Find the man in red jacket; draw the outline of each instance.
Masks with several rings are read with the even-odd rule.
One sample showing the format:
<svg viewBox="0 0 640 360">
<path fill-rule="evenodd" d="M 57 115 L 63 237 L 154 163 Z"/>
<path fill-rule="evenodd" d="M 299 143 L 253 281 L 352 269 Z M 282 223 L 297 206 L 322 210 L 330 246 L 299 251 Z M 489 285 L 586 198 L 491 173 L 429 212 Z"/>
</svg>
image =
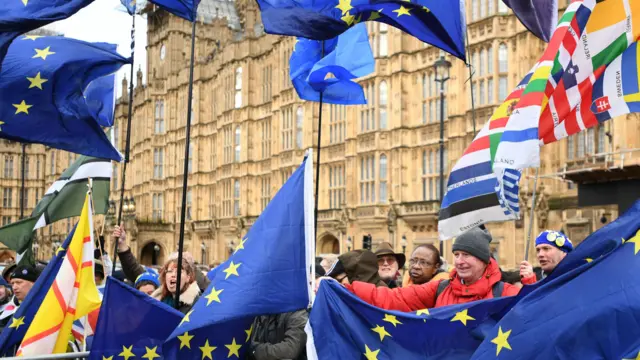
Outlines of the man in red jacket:
<svg viewBox="0 0 640 360">
<path fill-rule="evenodd" d="M 513 285 L 501 282 L 501 273 L 497 263 L 491 256 L 489 245 L 492 238 L 488 232 L 479 228 L 474 228 L 456 238 L 453 246 L 454 262 L 455 268 L 452 272 L 449 280 L 434 281 L 419 285 L 403 288 L 390 289 L 356 281 L 344 286 L 365 301 L 377 307 L 389 310 L 412 311 L 455 304 L 467 303 L 473 301 L 495 297 L 516 295 L 520 289 Z"/>
</svg>

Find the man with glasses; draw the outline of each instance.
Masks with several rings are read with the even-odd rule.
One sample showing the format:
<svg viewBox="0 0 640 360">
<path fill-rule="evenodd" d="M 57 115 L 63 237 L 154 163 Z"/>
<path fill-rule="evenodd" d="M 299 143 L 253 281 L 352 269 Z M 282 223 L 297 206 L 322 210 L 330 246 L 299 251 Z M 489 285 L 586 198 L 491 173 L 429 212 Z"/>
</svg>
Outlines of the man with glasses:
<svg viewBox="0 0 640 360">
<path fill-rule="evenodd" d="M 378 247 L 374 254 L 377 256 L 378 272 L 381 279 L 387 284 L 389 288 L 395 288 L 399 286 L 396 280 L 399 276 L 399 269 L 404 267 L 406 260 L 405 254 L 399 253 L 395 253 L 390 243 L 386 242 L 382 242 Z"/>
<path fill-rule="evenodd" d="M 441 268 L 442 265 L 440 255 L 438 250 L 433 244 L 423 244 L 415 248 L 411 255 L 409 262 L 409 271 L 408 275 L 403 282 L 403 287 L 414 285 L 421 285 L 433 280 L 444 280 L 449 278 L 449 274 Z"/>
</svg>

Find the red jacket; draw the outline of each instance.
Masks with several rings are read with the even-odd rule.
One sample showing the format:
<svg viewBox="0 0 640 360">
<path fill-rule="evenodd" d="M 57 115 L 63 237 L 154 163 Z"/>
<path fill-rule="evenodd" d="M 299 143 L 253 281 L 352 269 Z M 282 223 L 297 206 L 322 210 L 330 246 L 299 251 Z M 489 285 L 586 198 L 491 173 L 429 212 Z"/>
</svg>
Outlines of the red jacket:
<svg viewBox="0 0 640 360">
<path fill-rule="evenodd" d="M 406 312 L 455 304 L 467 303 L 472 301 L 493 298 L 493 285 L 501 280 L 501 272 L 495 260 L 491 259 L 482 277 L 477 281 L 469 286 L 462 284 L 455 270 L 452 271 L 450 283 L 436 299 L 436 293 L 440 281 L 434 281 L 419 285 L 402 288 L 388 289 L 390 288 L 376 287 L 371 284 L 356 281 L 346 287 L 363 300 L 377 307 L 389 310 L 397 310 Z M 520 288 L 505 282 L 502 296 L 512 296 L 517 294 Z"/>
</svg>

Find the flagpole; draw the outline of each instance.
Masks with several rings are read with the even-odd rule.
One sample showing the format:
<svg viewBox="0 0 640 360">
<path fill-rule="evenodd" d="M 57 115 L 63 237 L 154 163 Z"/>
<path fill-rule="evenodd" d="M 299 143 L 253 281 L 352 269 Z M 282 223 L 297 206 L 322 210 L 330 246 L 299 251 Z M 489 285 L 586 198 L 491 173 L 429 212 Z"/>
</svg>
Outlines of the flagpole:
<svg viewBox="0 0 640 360">
<path fill-rule="evenodd" d="M 528 261 L 532 235 L 534 215 L 534 212 L 536 204 L 535 199 L 536 201 L 536 194 L 537 184 L 539 172 L 539 168 L 536 168 L 532 198 L 532 202 L 530 214 L 528 233 L 527 242 L 525 250 L 525 261 Z"/>
<path fill-rule="evenodd" d="M 473 76 L 475 72 L 475 69 L 472 69 L 472 65 L 468 57 L 466 65 L 469 71 L 469 77 L 467 81 L 470 83 L 471 101 L 472 118 L 473 130 L 473 134 L 474 139 L 476 135 L 476 116 L 474 96 L 473 85 Z M 468 28 L 467 26 L 466 35 L 466 46 L 467 58 L 470 54 L 469 35 Z M 492 89 L 488 90 L 492 92 Z"/>
<path fill-rule="evenodd" d="M 134 11 L 132 15 L 131 40 L 131 66 L 129 88 L 128 115 L 127 122 L 125 150 L 125 157 L 122 166 L 122 171 L 120 191 L 120 197 L 118 213 L 116 225 L 120 226 L 122 217 L 124 198 L 125 183 L 127 164 L 129 161 L 130 153 L 131 131 L 131 126 L 133 106 L 133 88 L 135 45 L 135 19 L 136 15 Z M 112 275 L 115 270 L 117 261 L 117 240 L 114 240 L 114 245 Z"/>
<path fill-rule="evenodd" d="M 25 185 L 26 163 L 26 144 L 22 142 L 22 146 L 21 169 L 21 182 L 20 205 L 20 219 L 24 219 L 25 203 Z"/>
<path fill-rule="evenodd" d="M 322 119 L 323 97 L 323 93 L 321 90 L 319 100 L 319 118 L 318 125 L 317 148 L 316 161 L 315 188 L 314 221 L 314 235 L 317 241 L 318 208 L 319 196 L 320 169 L 321 133 L 322 135 Z M 325 54 L 325 43 L 324 39 L 321 43 L 321 60 Z"/>
<path fill-rule="evenodd" d="M 179 299 L 181 291 L 181 278 L 183 254 L 185 225 L 186 217 L 186 197 L 188 189 L 188 162 L 190 142 L 191 121 L 193 92 L 194 63 L 195 53 L 196 23 L 196 17 L 195 15 L 192 22 L 191 57 L 189 79 L 188 97 L 187 112 L 186 127 L 184 160 L 183 173 L 183 182 L 181 207 L 179 239 L 178 244 L 178 255 L 177 274 L 175 298 L 175 308 L 178 309 L 180 303 Z"/>
</svg>

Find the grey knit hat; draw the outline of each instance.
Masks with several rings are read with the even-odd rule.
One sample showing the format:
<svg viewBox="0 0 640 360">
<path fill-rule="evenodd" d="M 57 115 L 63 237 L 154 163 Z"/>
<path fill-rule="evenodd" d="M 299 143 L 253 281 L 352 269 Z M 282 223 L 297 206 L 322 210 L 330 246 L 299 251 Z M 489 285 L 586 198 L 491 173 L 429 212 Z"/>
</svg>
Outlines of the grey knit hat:
<svg viewBox="0 0 640 360">
<path fill-rule="evenodd" d="M 491 242 L 492 238 L 488 232 L 476 227 L 464 233 L 456 238 L 452 247 L 452 251 L 463 251 L 468 253 L 488 264 L 490 261 L 491 254 L 489 244 Z"/>
</svg>

